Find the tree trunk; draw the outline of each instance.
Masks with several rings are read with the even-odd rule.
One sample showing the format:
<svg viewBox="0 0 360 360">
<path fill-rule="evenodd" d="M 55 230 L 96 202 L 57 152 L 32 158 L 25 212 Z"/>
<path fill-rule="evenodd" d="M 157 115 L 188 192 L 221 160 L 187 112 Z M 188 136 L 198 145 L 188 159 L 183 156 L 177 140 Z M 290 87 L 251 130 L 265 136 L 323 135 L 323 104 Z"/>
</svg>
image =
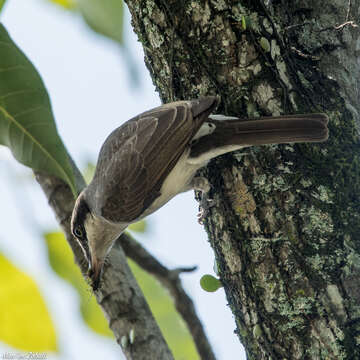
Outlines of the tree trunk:
<svg viewBox="0 0 360 360">
<path fill-rule="evenodd" d="M 236 154 L 224 156 L 210 163 L 205 173 L 212 185 L 212 196 L 217 201 L 205 223 L 216 258 L 222 283 L 236 322 L 236 331 L 250 359 L 360 359 L 360 156 L 359 145 L 360 113 L 359 94 L 360 64 L 358 59 L 360 48 L 359 27 L 352 21 L 360 18 L 360 0 L 336 1 L 255 0 L 249 1 L 214 0 L 192 1 L 157 0 L 127 0 L 134 29 L 144 47 L 146 64 L 163 102 L 181 99 L 189 99 L 208 94 L 218 94 L 223 99 L 218 112 L 247 117 L 295 113 L 326 112 L 330 119 L 330 140 L 322 144 L 267 146 L 252 148 Z"/>
</svg>

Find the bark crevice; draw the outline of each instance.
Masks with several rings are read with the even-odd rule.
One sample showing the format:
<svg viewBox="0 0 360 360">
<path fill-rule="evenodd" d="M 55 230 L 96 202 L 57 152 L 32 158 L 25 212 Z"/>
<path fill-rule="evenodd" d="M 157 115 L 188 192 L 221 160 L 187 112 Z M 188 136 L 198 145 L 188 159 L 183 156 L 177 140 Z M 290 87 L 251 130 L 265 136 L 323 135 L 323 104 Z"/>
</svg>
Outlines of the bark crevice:
<svg viewBox="0 0 360 360">
<path fill-rule="evenodd" d="M 249 117 L 263 114 L 327 112 L 330 119 L 330 140 L 325 144 L 267 146 L 244 150 L 236 155 L 228 155 L 211 162 L 204 173 L 212 185 L 212 195 L 217 202 L 205 224 L 213 248 L 228 301 L 235 318 L 236 332 L 245 346 L 250 359 L 284 358 L 291 354 L 293 359 L 360 358 L 359 288 L 360 256 L 360 212 L 359 199 L 360 183 L 359 112 L 360 66 L 358 60 L 360 45 L 359 28 L 348 23 L 359 18 L 360 0 L 350 2 L 330 1 L 209 1 L 164 2 L 160 0 L 127 1 L 132 16 L 134 28 L 144 46 L 145 60 L 162 101 L 192 98 L 207 94 L 219 94 L 223 100 L 218 112 Z M 172 86 L 171 97 L 167 86 L 170 82 Z"/>
</svg>

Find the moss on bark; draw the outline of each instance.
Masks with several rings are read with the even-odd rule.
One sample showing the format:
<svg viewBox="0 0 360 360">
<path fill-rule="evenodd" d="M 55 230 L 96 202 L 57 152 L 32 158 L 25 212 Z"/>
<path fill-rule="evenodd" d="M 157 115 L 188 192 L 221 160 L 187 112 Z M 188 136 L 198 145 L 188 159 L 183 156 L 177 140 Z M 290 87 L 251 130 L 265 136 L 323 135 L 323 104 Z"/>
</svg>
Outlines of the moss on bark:
<svg viewBox="0 0 360 360">
<path fill-rule="evenodd" d="M 179 99 L 192 98 L 207 94 L 219 94 L 223 100 L 218 112 L 246 117 L 264 114 L 327 112 L 330 119 L 330 140 L 324 144 L 276 145 L 247 149 L 238 155 L 227 155 L 213 161 L 204 172 L 211 182 L 216 203 L 205 225 L 215 255 L 230 307 L 235 317 L 236 331 L 245 346 L 250 359 L 330 359 L 351 359 L 360 357 L 360 165 L 359 131 L 360 125 L 359 91 L 360 67 L 357 59 L 360 48 L 359 28 L 348 22 L 359 17 L 360 1 L 251 1 L 209 0 L 197 1 L 133 0 L 128 2 L 134 28 L 144 47 L 145 61 L 161 98 L 164 102 Z"/>
</svg>

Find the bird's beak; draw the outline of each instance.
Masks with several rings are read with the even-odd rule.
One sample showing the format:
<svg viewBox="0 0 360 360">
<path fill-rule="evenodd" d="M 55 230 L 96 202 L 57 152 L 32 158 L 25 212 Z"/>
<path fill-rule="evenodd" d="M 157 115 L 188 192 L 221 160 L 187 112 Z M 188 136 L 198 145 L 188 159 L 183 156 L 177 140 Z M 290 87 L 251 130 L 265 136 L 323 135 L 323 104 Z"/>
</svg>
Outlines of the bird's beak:
<svg viewBox="0 0 360 360">
<path fill-rule="evenodd" d="M 94 257 L 91 256 L 91 260 L 89 264 L 88 276 L 89 276 L 92 282 L 92 287 L 94 291 L 98 289 L 100 282 L 103 264 L 103 262 Z"/>
</svg>

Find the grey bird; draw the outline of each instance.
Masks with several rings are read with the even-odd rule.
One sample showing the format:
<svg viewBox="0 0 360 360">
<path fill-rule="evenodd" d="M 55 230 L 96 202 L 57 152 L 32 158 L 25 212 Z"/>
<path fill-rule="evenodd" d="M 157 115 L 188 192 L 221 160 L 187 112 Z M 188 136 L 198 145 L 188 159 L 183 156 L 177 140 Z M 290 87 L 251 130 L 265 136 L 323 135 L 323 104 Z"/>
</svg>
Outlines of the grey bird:
<svg viewBox="0 0 360 360">
<path fill-rule="evenodd" d="M 327 124 L 328 120 L 325 114 L 290 115 L 271 117 L 264 117 L 248 120 L 220 115 L 211 115 L 218 105 L 218 97 L 209 96 L 194 100 L 169 103 L 145 112 L 131 119 L 113 131 L 104 142 L 100 151 L 94 176 L 90 184 L 79 194 L 74 207 L 71 222 L 72 233 L 77 239 L 89 263 L 89 274 L 94 290 L 98 287 L 104 260 L 114 242 L 129 225 L 154 212 L 179 193 L 193 189 L 201 190 L 204 194 L 209 191 L 210 187 L 206 179 L 196 176 L 197 171 L 206 165 L 214 157 L 249 146 L 271 144 L 307 142 L 322 142 L 328 138 Z"/>
</svg>

